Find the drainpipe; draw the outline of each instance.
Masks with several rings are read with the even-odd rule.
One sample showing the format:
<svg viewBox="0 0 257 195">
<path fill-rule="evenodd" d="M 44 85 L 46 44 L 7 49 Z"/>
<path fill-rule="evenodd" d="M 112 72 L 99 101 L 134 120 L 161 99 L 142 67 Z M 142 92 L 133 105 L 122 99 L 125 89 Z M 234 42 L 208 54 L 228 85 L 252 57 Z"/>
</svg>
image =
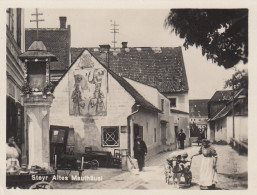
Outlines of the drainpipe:
<svg viewBox="0 0 257 195">
<path fill-rule="evenodd" d="M 129 154 L 131 157 L 131 128 L 130 123 L 132 116 L 139 112 L 139 107 L 142 105 L 137 105 L 137 110 L 133 112 L 129 115 L 128 115 L 127 119 L 128 133 L 128 148 Z"/>
</svg>

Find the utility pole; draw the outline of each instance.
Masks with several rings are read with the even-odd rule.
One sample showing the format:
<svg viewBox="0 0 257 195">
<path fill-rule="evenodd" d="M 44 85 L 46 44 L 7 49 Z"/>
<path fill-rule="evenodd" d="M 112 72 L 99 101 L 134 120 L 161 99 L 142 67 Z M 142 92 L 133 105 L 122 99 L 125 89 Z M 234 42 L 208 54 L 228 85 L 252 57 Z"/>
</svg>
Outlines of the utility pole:
<svg viewBox="0 0 257 195">
<path fill-rule="evenodd" d="M 233 137 L 235 140 L 235 129 L 234 125 L 235 127 L 234 122 L 234 89 L 235 91 L 234 86 L 235 78 L 234 80 L 234 75 L 233 73 L 232 80 L 232 125 Z"/>
<path fill-rule="evenodd" d="M 39 22 L 44 21 L 44 19 L 39 19 L 38 15 L 39 17 L 39 15 L 43 15 L 43 13 L 38 13 L 38 8 L 36 8 L 36 13 L 30 15 L 35 16 L 36 16 L 36 19 L 34 20 L 30 20 L 30 22 L 36 22 L 37 34 L 37 42 L 39 38 L 38 34 L 39 26 Z"/>
<path fill-rule="evenodd" d="M 113 39 L 114 37 L 114 41 L 112 41 L 112 42 L 114 46 L 114 50 L 115 48 L 115 44 L 117 43 L 116 38 L 116 34 L 119 33 L 119 29 L 115 27 L 118 27 L 120 25 L 116 24 L 115 20 L 111 25 L 112 27 L 113 25 L 113 28 L 109 30 L 111 30 L 111 34 L 112 32 L 114 36 Z M 112 23 L 112 20 L 111 21 Z"/>
</svg>

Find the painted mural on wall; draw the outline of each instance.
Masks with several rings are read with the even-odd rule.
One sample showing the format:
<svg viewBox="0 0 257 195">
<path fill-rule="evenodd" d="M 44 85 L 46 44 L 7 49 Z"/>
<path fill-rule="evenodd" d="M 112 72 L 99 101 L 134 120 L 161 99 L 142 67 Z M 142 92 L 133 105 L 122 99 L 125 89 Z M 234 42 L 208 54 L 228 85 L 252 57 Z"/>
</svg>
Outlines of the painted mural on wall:
<svg viewBox="0 0 257 195">
<path fill-rule="evenodd" d="M 98 65 L 98 67 L 96 66 L 94 60 L 93 62 L 92 57 L 89 53 L 84 53 L 77 62 L 74 69 L 69 72 L 69 77 L 70 111 L 70 115 L 93 116 L 102 116 L 107 114 L 106 106 L 106 96 L 107 92 L 106 81 L 106 70 Z"/>
</svg>

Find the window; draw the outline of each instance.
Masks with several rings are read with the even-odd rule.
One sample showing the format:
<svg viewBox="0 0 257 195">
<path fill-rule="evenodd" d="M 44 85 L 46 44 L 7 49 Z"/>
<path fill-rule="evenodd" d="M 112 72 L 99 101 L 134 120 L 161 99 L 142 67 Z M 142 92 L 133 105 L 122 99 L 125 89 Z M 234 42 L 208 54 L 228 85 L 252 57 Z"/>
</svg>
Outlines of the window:
<svg viewBox="0 0 257 195">
<path fill-rule="evenodd" d="M 59 130 L 61 129 L 57 130 L 53 130 L 52 133 L 52 137 L 51 142 L 54 143 L 64 143 L 65 135 L 65 130 Z"/>
<path fill-rule="evenodd" d="M 119 127 L 102 127 L 102 146 L 104 147 L 108 147 L 119 146 Z"/>
<path fill-rule="evenodd" d="M 161 99 L 161 110 L 163 113 L 164 109 L 164 99 Z"/>
<path fill-rule="evenodd" d="M 21 8 L 17 8 L 17 43 L 20 48 L 21 48 Z"/>
<path fill-rule="evenodd" d="M 154 129 L 154 142 L 158 141 L 157 140 L 157 131 L 155 127 Z"/>
<path fill-rule="evenodd" d="M 121 133 L 127 133 L 127 126 L 121 126 Z"/>
<path fill-rule="evenodd" d="M 170 102 L 170 107 L 176 107 L 176 98 L 169 98 Z"/>
</svg>

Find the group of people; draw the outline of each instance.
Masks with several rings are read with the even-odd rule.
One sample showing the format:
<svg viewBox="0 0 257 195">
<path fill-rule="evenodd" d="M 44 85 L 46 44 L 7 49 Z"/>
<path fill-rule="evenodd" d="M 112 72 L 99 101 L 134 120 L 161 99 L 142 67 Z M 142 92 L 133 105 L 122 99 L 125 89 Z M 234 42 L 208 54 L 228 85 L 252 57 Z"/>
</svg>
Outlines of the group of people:
<svg viewBox="0 0 257 195">
<path fill-rule="evenodd" d="M 194 156 L 202 155 L 202 159 L 200 167 L 200 178 L 199 182 L 200 186 L 200 189 L 214 189 L 217 181 L 217 171 L 216 167 L 217 163 L 217 155 L 216 151 L 211 145 L 209 140 L 205 139 L 202 140 L 202 145 L 200 148 L 199 152 L 191 157 L 191 161 Z M 134 157 L 137 159 L 138 163 L 139 171 L 142 171 L 143 167 L 144 167 L 145 155 L 147 155 L 147 148 L 145 143 L 140 136 L 137 136 L 135 141 L 134 148 Z M 186 138 L 186 136 L 182 129 L 178 135 L 178 139 L 180 143 L 180 149 L 184 149 L 184 142 Z M 190 166 L 187 164 L 188 165 L 184 166 L 186 174 L 185 175 L 188 176 L 190 175 Z M 188 162 L 190 161 L 184 159 L 188 157 L 188 155 L 184 155 L 182 160 L 181 158 L 181 162 Z"/>
<path fill-rule="evenodd" d="M 215 149 L 210 145 L 210 141 L 205 139 L 202 140 L 202 145 L 200 148 L 199 152 L 191 157 L 191 159 L 195 156 L 202 155 L 202 160 L 200 168 L 200 188 L 203 189 L 211 189 L 215 188 L 216 178 L 217 168 L 216 170 L 217 158 L 217 154 Z M 15 142 L 14 137 L 10 137 L 6 145 L 6 167 L 7 171 L 15 166 L 17 168 L 21 167 L 20 166 L 18 158 L 21 154 L 21 151 Z M 145 157 L 147 154 L 147 147 L 145 143 L 140 136 L 137 136 L 134 145 L 134 157 L 137 159 L 138 163 L 139 171 L 142 171 L 145 164 Z M 183 130 L 181 130 L 179 135 L 180 147 L 182 149 L 184 149 L 184 141 L 186 137 L 186 136 L 183 132 Z M 179 160 L 184 163 L 188 162 L 186 159 L 189 155 L 183 155 L 183 159 Z M 188 173 L 190 168 L 190 167 L 186 164 L 185 169 Z"/>
</svg>

